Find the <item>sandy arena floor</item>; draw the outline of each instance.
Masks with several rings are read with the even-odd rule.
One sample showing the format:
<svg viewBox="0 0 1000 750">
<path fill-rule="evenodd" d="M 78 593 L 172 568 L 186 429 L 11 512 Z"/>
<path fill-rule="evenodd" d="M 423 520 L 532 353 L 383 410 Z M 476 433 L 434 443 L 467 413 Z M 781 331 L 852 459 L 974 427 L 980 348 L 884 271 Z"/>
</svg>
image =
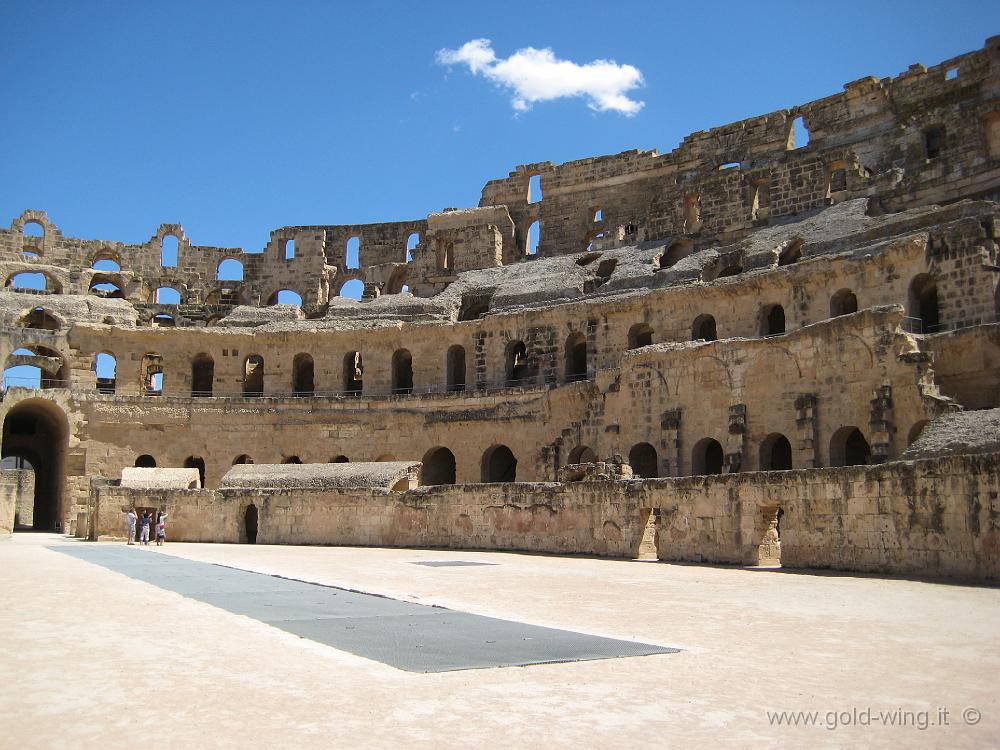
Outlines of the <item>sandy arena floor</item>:
<svg viewBox="0 0 1000 750">
<path fill-rule="evenodd" d="M 107 748 L 154 742 L 157 748 L 226 747 L 616 747 L 820 746 L 993 747 L 1000 745 L 1000 589 L 841 574 L 801 573 L 517 554 L 416 550 L 180 544 L 134 549 L 135 555 L 168 554 L 536 624 L 682 648 L 679 654 L 417 675 L 345 653 L 46 549 L 55 544 L 89 544 L 52 535 L 20 534 L 0 544 L 4 607 L 0 619 L 1 746 L 22 749 L 41 747 Z M 771 712 L 817 712 L 814 726 L 778 726 Z M 421 559 L 494 562 L 494 566 L 428 567 L 410 564 Z"/>
</svg>

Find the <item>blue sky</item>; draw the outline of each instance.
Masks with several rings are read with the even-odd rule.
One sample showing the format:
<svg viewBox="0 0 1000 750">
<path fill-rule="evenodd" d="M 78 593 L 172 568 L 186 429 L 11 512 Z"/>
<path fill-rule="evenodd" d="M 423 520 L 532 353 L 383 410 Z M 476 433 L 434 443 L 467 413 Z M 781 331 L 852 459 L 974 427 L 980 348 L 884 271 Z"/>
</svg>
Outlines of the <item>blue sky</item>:
<svg viewBox="0 0 1000 750">
<path fill-rule="evenodd" d="M 70 236 L 142 242 L 163 222 L 181 222 L 194 243 L 261 249 L 273 228 L 296 224 L 369 222 L 417 218 L 445 206 L 475 206 L 485 181 L 506 175 L 516 164 L 547 160 L 558 162 L 633 148 L 670 150 L 691 132 L 829 95 L 858 77 L 896 75 L 917 61 L 928 65 L 983 45 L 985 38 L 1000 31 L 1000 3 L 880 2 L 806 3 L 679 3 L 657 2 L 487 3 L 177 2 L 59 2 L 7 0 L 0 7 L 0 28 L 7 30 L 0 52 L 0 83 L 7 102 L 0 123 L 0 221 L 5 225 L 25 208 L 43 209 Z M 484 37 L 498 59 L 526 47 L 551 48 L 556 57 L 582 65 L 601 58 L 638 69 L 644 84 L 626 95 L 645 104 L 633 116 L 594 110 L 581 97 L 540 101 L 521 113 L 512 108 L 512 93 L 461 65 L 443 66 L 435 54 Z"/>
</svg>

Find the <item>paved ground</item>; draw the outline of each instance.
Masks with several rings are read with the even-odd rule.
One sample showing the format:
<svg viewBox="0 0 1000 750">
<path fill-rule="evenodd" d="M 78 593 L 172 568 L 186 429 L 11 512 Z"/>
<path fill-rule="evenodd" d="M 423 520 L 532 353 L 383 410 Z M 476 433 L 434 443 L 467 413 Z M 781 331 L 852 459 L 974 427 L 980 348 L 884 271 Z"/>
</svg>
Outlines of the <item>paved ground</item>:
<svg viewBox="0 0 1000 750">
<path fill-rule="evenodd" d="M 52 544 L 86 544 L 49 535 L 20 534 L 0 544 L 3 602 L 0 612 L 0 747 L 115 747 L 153 741 L 157 747 L 448 747 L 519 746 L 582 747 L 809 745 L 996 747 L 1000 739 L 1000 589 L 891 579 L 511 554 L 407 550 L 178 544 L 130 550 L 137 555 L 169 554 L 546 626 L 679 647 L 681 654 L 430 674 L 408 673 L 337 650 L 47 549 Z M 823 727 L 780 727 L 769 721 L 768 712 L 816 711 Z M 490 562 L 487 566 L 437 567 L 412 563 L 447 560 Z"/>
</svg>

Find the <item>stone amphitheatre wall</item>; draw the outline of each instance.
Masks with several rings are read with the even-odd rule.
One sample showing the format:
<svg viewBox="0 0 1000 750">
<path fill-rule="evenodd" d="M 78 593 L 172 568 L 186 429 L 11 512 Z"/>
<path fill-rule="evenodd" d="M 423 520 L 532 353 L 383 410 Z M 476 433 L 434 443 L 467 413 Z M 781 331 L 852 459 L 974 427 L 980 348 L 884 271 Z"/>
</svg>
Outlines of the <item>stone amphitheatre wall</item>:
<svg viewBox="0 0 1000 750">
<path fill-rule="evenodd" d="M 662 560 L 751 565 L 779 561 L 786 568 L 831 568 L 856 571 L 997 580 L 1000 575 L 996 518 L 1000 510 L 1000 454 L 893 463 L 880 466 L 634 481 L 486 484 L 426 487 L 404 493 L 364 490 L 329 492 L 296 491 L 137 491 L 105 486 L 94 492 L 94 538 L 121 538 L 125 532 L 122 508 L 132 504 L 168 511 L 170 540 L 180 541 L 246 542 L 245 513 L 250 504 L 259 510 L 257 543 L 503 549 L 556 553 L 576 553 L 629 558 L 640 556 L 645 535 L 655 539 L 655 556 Z"/>
</svg>

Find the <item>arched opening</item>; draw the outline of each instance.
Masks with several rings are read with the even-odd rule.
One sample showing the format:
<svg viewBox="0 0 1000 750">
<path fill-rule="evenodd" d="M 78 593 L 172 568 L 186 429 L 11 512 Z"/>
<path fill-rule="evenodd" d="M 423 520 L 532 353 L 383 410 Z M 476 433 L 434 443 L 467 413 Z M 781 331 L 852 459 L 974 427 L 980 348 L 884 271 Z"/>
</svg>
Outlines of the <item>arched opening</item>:
<svg viewBox="0 0 1000 750">
<path fill-rule="evenodd" d="M 120 276 L 106 273 L 98 273 L 92 277 L 89 285 L 88 292 L 96 296 L 109 299 L 124 299 L 125 295 L 123 290 L 124 286 Z"/>
<path fill-rule="evenodd" d="M 157 464 L 155 458 L 148 454 L 142 454 L 135 459 L 134 466 L 137 468 L 156 468 Z"/>
<path fill-rule="evenodd" d="M 287 239 L 284 243 L 284 258 L 286 261 L 295 259 L 295 239 Z"/>
<path fill-rule="evenodd" d="M 292 388 L 295 396 L 308 396 L 313 395 L 315 390 L 314 379 L 314 359 L 307 353 L 299 353 L 293 358 Z"/>
<path fill-rule="evenodd" d="M 191 370 L 191 393 L 192 397 L 209 397 L 213 395 L 214 379 L 214 360 L 208 353 L 199 353 L 192 359 Z"/>
<path fill-rule="evenodd" d="M 228 258 L 221 261 L 217 268 L 216 279 L 222 281 L 244 281 L 244 267 L 242 262 L 233 258 Z"/>
<path fill-rule="evenodd" d="M 350 463 L 350 459 L 345 455 L 337 455 L 328 463 Z"/>
<path fill-rule="evenodd" d="M 44 237 L 45 233 L 44 227 L 38 220 L 27 220 L 22 227 L 22 234 L 26 237 Z"/>
<path fill-rule="evenodd" d="M 653 342 L 653 330 L 651 326 L 646 323 L 637 323 L 630 328 L 628 334 L 628 348 L 631 350 L 651 345 Z"/>
<path fill-rule="evenodd" d="M 861 431 L 855 426 L 840 427 L 833 435 L 830 444 L 830 464 L 835 467 L 863 465 L 870 463 L 871 451 L 868 442 Z"/>
<path fill-rule="evenodd" d="M 489 311 L 489 301 L 468 300 L 463 298 L 463 302 L 458 315 L 458 321 L 464 321 L 477 320 Z"/>
<path fill-rule="evenodd" d="M 157 353 L 148 353 L 143 356 L 140 368 L 140 376 L 142 380 L 143 393 L 146 395 L 157 396 L 162 394 L 163 386 L 163 372 L 162 357 Z"/>
<path fill-rule="evenodd" d="M 346 353 L 343 362 L 343 389 L 346 395 L 360 395 L 363 388 L 363 365 L 361 353 L 356 351 Z"/>
<path fill-rule="evenodd" d="M 209 306 L 224 305 L 230 306 L 243 304 L 243 298 L 239 288 L 231 285 L 214 288 L 205 296 L 205 304 Z"/>
<path fill-rule="evenodd" d="M 97 392 L 104 394 L 114 394 L 116 389 L 116 371 L 117 367 L 116 358 L 111 354 L 102 352 L 97 354 L 95 358 L 95 372 L 97 384 Z"/>
<path fill-rule="evenodd" d="M 178 263 L 179 242 L 178 238 L 172 235 L 165 235 L 161 241 L 161 260 L 160 265 L 163 267 L 176 267 Z"/>
<path fill-rule="evenodd" d="M 722 446 L 717 440 L 710 438 L 705 438 L 697 442 L 692 451 L 692 473 L 699 476 L 716 475 L 722 474 L 724 465 L 724 454 Z"/>
<path fill-rule="evenodd" d="M 761 471 L 783 471 L 792 469 L 792 450 L 789 440 L 783 435 L 779 433 L 771 433 L 762 443 L 760 449 L 759 463 Z"/>
<path fill-rule="evenodd" d="M 340 296 L 360 301 L 362 299 L 364 291 L 364 282 L 358 279 L 352 279 L 345 282 L 341 287 L 339 294 Z"/>
<path fill-rule="evenodd" d="M 793 264 L 801 260 L 803 243 L 802 239 L 796 239 L 787 242 L 779 252 L 778 263 L 779 267 Z"/>
<path fill-rule="evenodd" d="M 289 289 L 281 289 L 273 293 L 268 300 L 268 306 L 281 305 L 287 305 L 302 306 L 302 299 L 301 295 L 294 291 Z"/>
<path fill-rule="evenodd" d="M 629 463 L 633 471 L 633 475 L 643 478 L 653 478 L 658 477 L 658 457 L 655 449 L 650 443 L 639 443 L 632 447 L 629 454 Z"/>
<path fill-rule="evenodd" d="M 20 272 L 13 275 L 6 283 L 6 287 L 14 291 L 41 291 L 56 294 L 61 293 L 61 287 L 57 281 L 51 278 L 47 274 L 40 272 Z"/>
<path fill-rule="evenodd" d="M 659 257 L 659 267 L 663 269 L 671 267 L 684 258 L 690 255 L 693 249 L 693 243 L 688 240 L 680 240 L 671 243 L 665 252 Z"/>
<path fill-rule="evenodd" d="M 446 363 L 447 390 L 453 392 L 460 391 L 464 391 L 466 386 L 466 358 L 464 346 L 459 345 L 453 345 L 448 349 Z"/>
<path fill-rule="evenodd" d="M 205 462 L 203 458 L 196 456 L 190 456 L 185 459 L 183 466 L 185 468 L 189 468 L 197 469 L 199 476 L 199 488 L 205 488 Z"/>
<path fill-rule="evenodd" d="M 456 480 L 456 462 L 454 454 L 447 447 L 436 447 L 428 451 L 423 457 L 420 478 L 420 485 L 435 485 L 454 484 Z"/>
<path fill-rule="evenodd" d="M 244 373 L 242 389 L 244 396 L 254 397 L 263 395 L 264 387 L 264 360 L 262 356 L 258 355 L 251 355 L 244 361 Z"/>
<path fill-rule="evenodd" d="M 45 389 L 66 387 L 66 372 L 63 357 L 58 351 L 39 345 L 17 348 L 9 355 L 4 373 L 4 387 L 40 388 Z"/>
<path fill-rule="evenodd" d="M 928 423 L 928 420 L 919 420 L 913 425 L 908 433 L 907 440 L 907 447 L 911 445 L 919 438 L 921 433 Z"/>
<path fill-rule="evenodd" d="M 761 336 L 766 337 L 771 336 L 780 335 L 785 333 L 785 316 L 783 307 L 777 304 L 773 304 L 763 308 L 761 312 L 761 322 L 760 326 Z"/>
<path fill-rule="evenodd" d="M 935 279 L 928 274 L 921 274 L 914 278 L 910 286 L 908 304 L 910 317 L 918 319 L 919 323 L 920 333 L 932 333 L 940 328 L 940 318 L 938 292 Z"/>
<path fill-rule="evenodd" d="M 490 447 L 483 455 L 481 466 L 482 483 L 516 482 L 516 474 L 517 460 L 511 450 L 505 445 L 500 444 Z"/>
<path fill-rule="evenodd" d="M 295 455 L 291 455 L 283 459 L 282 463 L 288 465 L 301 465 L 303 462 L 299 456 Z"/>
<path fill-rule="evenodd" d="M 716 276 L 716 278 L 723 278 L 735 276 L 741 274 L 743 270 L 742 262 L 738 259 L 734 260 L 730 260 L 726 262 Z"/>
<path fill-rule="evenodd" d="M 540 174 L 535 173 L 529 177 L 528 190 L 528 194 L 527 199 L 528 203 L 536 203 L 542 200 L 543 195 L 542 193 L 541 178 Z"/>
<path fill-rule="evenodd" d="M 717 332 L 716 321 L 712 315 L 706 314 L 702 314 L 695 319 L 692 326 L 692 340 L 716 341 L 718 337 Z"/>
<path fill-rule="evenodd" d="M 795 117 L 789 130 L 786 147 L 787 151 L 805 147 L 809 144 L 810 137 L 808 128 L 803 116 Z"/>
<path fill-rule="evenodd" d="M 420 232 L 414 232 L 409 234 L 406 245 L 405 262 L 409 263 L 413 261 L 413 251 L 417 249 L 420 241 Z"/>
<path fill-rule="evenodd" d="M 254 462 L 253 458 L 246 454 L 242 454 L 236 457 L 232 463 L 232 465 L 252 465 Z"/>
<path fill-rule="evenodd" d="M 92 264 L 90 269 L 110 273 L 120 273 L 121 269 L 120 263 L 117 258 L 104 254 L 97 257 Z"/>
<path fill-rule="evenodd" d="M 34 530 L 62 531 L 62 518 L 66 513 L 63 503 L 63 494 L 66 454 L 68 446 L 68 421 L 63 411 L 49 401 L 38 399 L 28 399 L 14 406 L 4 418 L 2 437 L 2 458 L 17 457 L 33 468 L 35 481 L 31 525 Z"/>
<path fill-rule="evenodd" d="M 525 254 L 531 256 L 537 255 L 538 249 L 540 242 L 540 222 L 536 220 L 529 227 L 526 237 Z"/>
<path fill-rule="evenodd" d="M 854 293 L 849 289 L 844 288 L 838 291 L 831 297 L 830 306 L 830 316 L 831 318 L 854 313 L 858 311 L 858 302 Z"/>
<path fill-rule="evenodd" d="M 405 349 L 401 349 L 394 352 L 391 365 L 392 369 L 392 393 L 397 394 L 408 394 L 412 393 L 413 387 L 413 380 L 412 357 L 409 351 Z"/>
<path fill-rule="evenodd" d="M 43 307 L 36 307 L 21 318 L 20 324 L 25 328 L 53 331 L 57 331 L 61 329 L 61 325 L 58 319 Z"/>
<path fill-rule="evenodd" d="M 576 447 L 569 453 L 568 460 L 568 464 L 574 464 L 593 463 L 597 462 L 597 454 L 588 446 L 582 445 Z"/>
<path fill-rule="evenodd" d="M 176 322 L 172 315 L 165 314 L 156 314 L 151 320 L 151 326 L 159 328 L 164 327 L 175 327 Z"/>
<path fill-rule="evenodd" d="M 360 237 L 354 236 L 347 240 L 345 248 L 345 264 L 347 269 L 360 269 Z"/>
<path fill-rule="evenodd" d="M 505 365 L 506 385 L 511 386 L 524 385 L 533 378 L 534 369 L 528 358 L 526 345 L 521 341 L 512 341 L 506 346 Z"/>
<path fill-rule="evenodd" d="M 567 338 L 565 346 L 565 382 L 572 382 L 587 379 L 588 360 L 587 343 L 585 335 L 581 332 L 574 332 Z"/>
<path fill-rule="evenodd" d="M 252 544 L 256 544 L 258 533 L 258 524 L 259 520 L 258 509 L 252 502 L 246 509 L 244 516 L 244 529 L 247 543 Z"/>
<path fill-rule="evenodd" d="M 171 287 L 164 286 L 156 289 L 155 294 L 155 300 L 156 304 L 167 305 L 179 305 L 181 302 L 181 295 L 179 291 Z"/>
</svg>

